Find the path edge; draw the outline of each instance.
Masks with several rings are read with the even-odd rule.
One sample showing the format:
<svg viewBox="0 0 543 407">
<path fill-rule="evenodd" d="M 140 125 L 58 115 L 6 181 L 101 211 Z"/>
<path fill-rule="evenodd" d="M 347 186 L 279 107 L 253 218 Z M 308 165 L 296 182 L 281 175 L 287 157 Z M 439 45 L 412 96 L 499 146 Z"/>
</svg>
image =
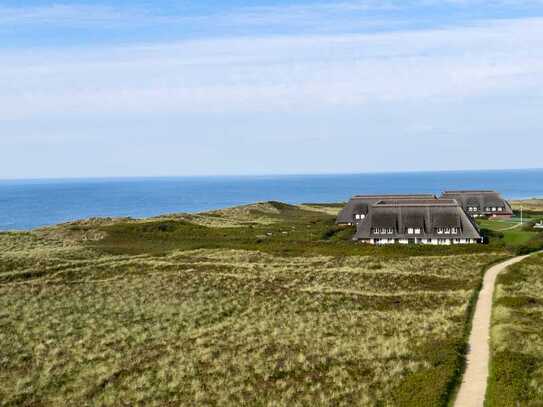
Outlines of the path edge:
<svg viewBox="0 0 543 407">
<path fill-rule="evenodd" d="M 467 320 L 464 325 L 461 342 L 461 350 L 458 356 L 460 360 L 458 369 L 456 370 L 447 387 L 445 395 L 446 405 L 448 407 L 454 407 L 455 402 L 467 367 L 467 356 L 469 352 L 469 340 L 472 328 L 476 307 L 480 293 L 483 287 L 485 273 L 496 265 L 517 257 L 513 255 L 504 255 L 482 266 L 480 272 L 480 280 L 468 302 L 468 305 L 466 311 Z"/>
<path fill-rule="evenodd" d="M 488 364 L 489 370 L 488 372 L 486 386 L 484 402 L 484 406 L 488 406 L 488 403 L 487 399 L 489 391 L 489 383 L 491 378 L 491 374 L 493 366 L 492 349 L 493 342 L 492 337 L 492 332 L 497 292 L 496 288 L 499 280 L 496 280 L 496 284 L 493 291 L 492 300 L 492 304 L 489 335 L 488 339 L 489 343 L 489 360 Z M 514 265 L 518 265 L 531 258 L 539 255 L 543 255 L 543 250 L 538 250 L 516 257 L 525 257 Z M 509 270 L 513 265 L 507 267 L 507 268 L 497 275 L 497 279 L 498 279 L 499 275 Z"/>
</svg>

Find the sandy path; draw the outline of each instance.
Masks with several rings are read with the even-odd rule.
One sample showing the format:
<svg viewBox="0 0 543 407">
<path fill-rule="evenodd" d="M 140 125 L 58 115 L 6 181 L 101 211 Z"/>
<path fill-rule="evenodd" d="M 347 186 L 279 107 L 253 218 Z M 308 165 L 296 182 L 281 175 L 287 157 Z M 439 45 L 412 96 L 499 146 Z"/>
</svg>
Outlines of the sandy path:
<svg viewBox="0 0 543 407">
<path fill-rule="evenodd" d="M 502 229 L 498 229 L 497 231 L 506 231 L 514 229 L 520 226 L 522 226 L 525 224 L 523 223 L 519 223 L 514 225 L 513 226 Z"/>
<path fill-rule="evenodd" d="M 489 367 L 489 342 L 492 305 L 493 296 L 496 278 L 498 274 L 509 266 L 519 262 L 531 255 L 526 255 L 513 258 L 498 264 L 490 268 L 485 274 L 483 282 L 483 287 L 479 295 L 473 320 L 472 329 L 469 340 L 469 350 L 467 356 L 467 365 L 459 391 L 454 406 L 457 407 L 481 407 L 484 405 Z"/>
</svg>

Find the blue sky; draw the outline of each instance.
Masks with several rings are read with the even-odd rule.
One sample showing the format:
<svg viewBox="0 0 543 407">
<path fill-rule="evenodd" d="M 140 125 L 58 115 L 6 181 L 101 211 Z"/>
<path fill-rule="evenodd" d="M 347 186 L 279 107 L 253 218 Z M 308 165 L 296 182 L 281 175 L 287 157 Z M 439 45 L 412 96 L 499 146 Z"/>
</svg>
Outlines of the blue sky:
<svg viewBox="0 0 543 407">
<path fill-rule="evenodd" d="M 223 1 L 2 1 L 0 8 L 0 178 L 146 176 L 233 174 L 310 173 L 543 167 L 543 0 L 461 0 Z"/>
</svg>

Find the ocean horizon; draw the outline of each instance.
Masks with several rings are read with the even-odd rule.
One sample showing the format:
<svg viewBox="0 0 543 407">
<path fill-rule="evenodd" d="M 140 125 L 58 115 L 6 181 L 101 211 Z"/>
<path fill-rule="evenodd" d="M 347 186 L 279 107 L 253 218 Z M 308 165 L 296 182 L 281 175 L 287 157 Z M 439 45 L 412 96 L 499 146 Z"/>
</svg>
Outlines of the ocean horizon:
<svg viewBox="0 0 543 407">
<path fill-rule="evenodd" d="M 185 212 L 192 213 L 257 202 L 274 200 L 294 204 L 306 203 L 343 202 L 355 194 L 404 193 L 430 193 L 439 194 L 445 190 L 464 189 L 490 189 L 498 191 L 507 199 L 526 199 L 534 197 L 543 197 L 543 169 L 526 169 L 522 170 L 489 170 L 414 172 L 392 172 L 348 174 L 221 176 L 107 178 L 0 180 L 0 231 L 25 230 L 92 217 L 126 217 L 141 218 L 164 214 Z"/>
</svg>

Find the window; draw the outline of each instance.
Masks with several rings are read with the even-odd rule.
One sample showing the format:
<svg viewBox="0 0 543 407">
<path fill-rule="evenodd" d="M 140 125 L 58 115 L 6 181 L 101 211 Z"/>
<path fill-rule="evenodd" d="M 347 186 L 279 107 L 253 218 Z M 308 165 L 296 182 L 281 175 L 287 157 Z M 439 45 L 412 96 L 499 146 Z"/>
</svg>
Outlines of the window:
<svg viewBox="0 0 543 407">
<path fill-rule="evenodd" d="M 412 228 L 408 228 L 407 233 L 410 234 L 414 234 L 414 229 Z"/>
<path fill-rule="evenodd" d="M 504 211 L 503 210 L 503 207 L 499 207 L 498 210 L 500 212 Z"/>
<path fill-rule="evenodd" d="M 448 234 L 446 235 L 453 234 L 458 234 L 459 228 L 457 227 L 441 227 L 436 229 L 437 234 Z"/>
</svg>

